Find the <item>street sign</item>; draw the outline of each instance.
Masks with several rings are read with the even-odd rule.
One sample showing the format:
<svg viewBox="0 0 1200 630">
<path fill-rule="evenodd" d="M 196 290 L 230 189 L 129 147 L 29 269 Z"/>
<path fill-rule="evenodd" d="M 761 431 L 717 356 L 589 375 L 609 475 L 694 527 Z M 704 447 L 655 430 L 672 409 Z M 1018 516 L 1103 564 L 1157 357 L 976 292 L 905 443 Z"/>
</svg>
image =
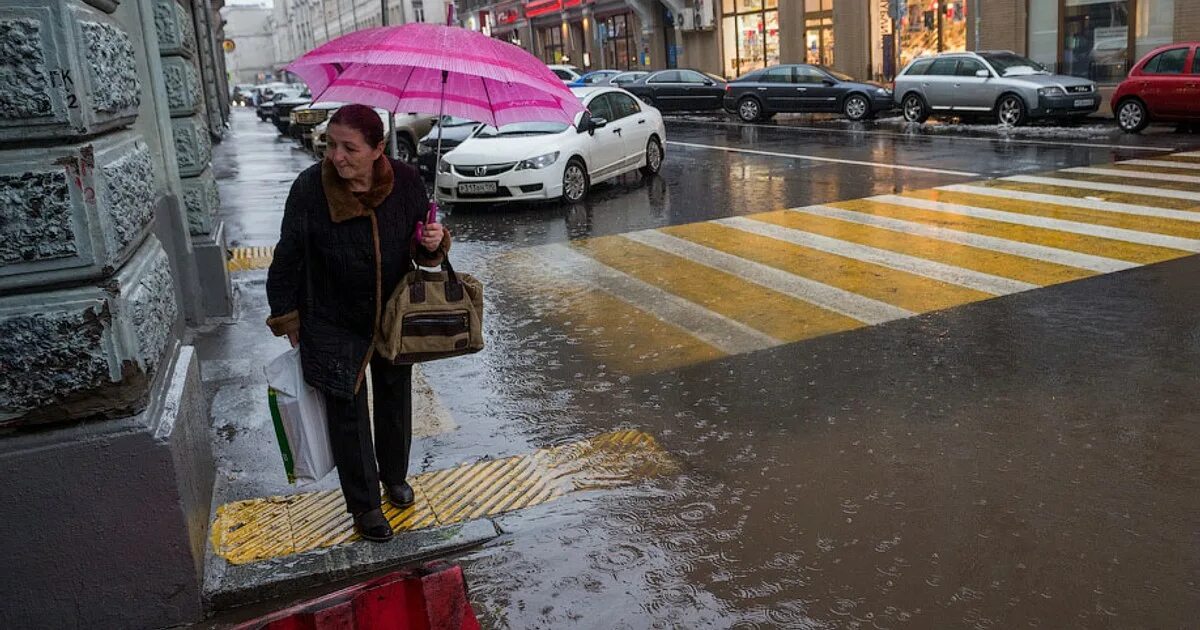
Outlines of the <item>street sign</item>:
<svg viewBox="0 0 1200 630">
<path fill-rule="evenodd" d="M 231 39 L 227 39 L 222 42 L 222 46 L 223 50 L 227 53 L 231 53 L 235 51 L 236 47 L 235 41 Z"/>
</svg>

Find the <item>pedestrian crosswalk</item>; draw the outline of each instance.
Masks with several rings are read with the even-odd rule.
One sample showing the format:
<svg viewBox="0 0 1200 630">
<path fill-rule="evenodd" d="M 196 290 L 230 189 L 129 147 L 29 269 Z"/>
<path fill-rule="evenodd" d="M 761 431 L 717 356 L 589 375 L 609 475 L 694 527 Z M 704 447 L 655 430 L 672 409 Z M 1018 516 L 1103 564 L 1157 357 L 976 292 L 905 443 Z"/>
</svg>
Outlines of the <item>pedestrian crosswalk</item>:
<svg viewBox="0 0 1200 630">
<path fill-rule="evenodd" d="M 655 229 L 529 249 L 513 255 L 510 267 L 548 316 L 563 325 L 567 335 L 611 369 L 633 374 L 660 371 L 905 318 L 924 313 L 1200 253 L 1200 151 L 1031 175 L 1023 175 Z"/>
</svg>

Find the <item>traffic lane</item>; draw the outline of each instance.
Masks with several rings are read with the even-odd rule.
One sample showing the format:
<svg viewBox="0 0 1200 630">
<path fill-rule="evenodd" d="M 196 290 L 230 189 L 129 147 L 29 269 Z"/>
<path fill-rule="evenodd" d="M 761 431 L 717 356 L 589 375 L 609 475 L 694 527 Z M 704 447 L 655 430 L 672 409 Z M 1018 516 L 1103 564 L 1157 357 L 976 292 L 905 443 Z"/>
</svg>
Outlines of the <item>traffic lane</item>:
<svg viewBox="0 0 1200 630">
<path fill-rule="evenodd" d="M 725 123 L 671 122 L 668 129 L 668 142 L 681 142 L 810 156 L 814 159 L 844 159 L 876 164 L 878 169 L 935 169 L 972 173 L 980 177 L 997 176 L 1151 156 L 1158 153 L 1090 146 L 1080 140 L 1035 144 L 1009 141 L 999 138 L 987 142 L 963 141 L 922 134 L 907 136 L 891 134 L 855 133 L 829 133 L 798 128 L 757 126 Z"/>
<path fill-rule="evenodd" d="M 503 545 L 465 557 L 474 600 L 486 618 L 518 626 L 588 624 L 602 617 L 611 628 L 663 620 L 688 627 L 819 622 L 939 627 L 967 623 L 1000 627 L 1135 624 L 1182 628 L 1200 600 L 1192 578 L 1198 557 L 1191 536 L 1200 523 L 1189 506 L 1198 488 L 1200 433 L 1189 420 L 1200 401 L 1194 382 L 1199 349 L 1194 313 L 1200 305 L 1200 258 L 1192 257 L 664 373 L 621 379 L 565 344 L 546 345 L 547 334 L 519 305 L 507 313 L 506 339 L 526 346 L 515 369 L 538 364 L 536 378 L 526 379 L 496 361 L 485 371 L 504 391 L 482 392 L 478 381 L 449 380 L 451 406 L 495 396 L 489 408 L 511 412 L 490 419 L 539 442 L 629 425 L 652 433 L 681 462 L 682 474 L 629 490 L 605 492 L 499 520 L 512 535 Z"/>
<path fill-rule="evenodd" d="M 557 202 L 483 205 L 460 204 L 445 212 L 445 221 L 458 239 L 488 241 L 515 247 L 525 247 L 756 213 L 764 211 L 926 188 L 943 184 L 964 182 L 966 178 L 921 172 L 889 171 L 858 165 L 802 161 L 768 156 L 668 146 L 662 172 L 649 178 L 634 173 L 594 186 L 586 201 L 571 206 Z"/>
</svg>

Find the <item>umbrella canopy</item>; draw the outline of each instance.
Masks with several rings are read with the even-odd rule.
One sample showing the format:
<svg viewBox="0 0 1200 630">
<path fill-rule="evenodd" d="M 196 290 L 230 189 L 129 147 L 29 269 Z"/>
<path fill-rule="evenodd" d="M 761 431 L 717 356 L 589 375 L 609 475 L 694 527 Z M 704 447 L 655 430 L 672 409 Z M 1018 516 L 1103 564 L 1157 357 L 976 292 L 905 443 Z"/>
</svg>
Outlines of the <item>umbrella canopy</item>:
<svg viewBox="0 0 1200 630">
<path fill-rule="evenodd" d="M 497 126 L 518 122 L 571 122 L 584 107 L 565 85 L 542 61 L 515 46 L 467 29 L 415 22 L 402 26 L 367 29 L 336 38 L 299 57 L 286 68 L 306 81 L 316 101 L 344 101 L 376 106 L 395 112 L 445 113 Z"/>
</svg>

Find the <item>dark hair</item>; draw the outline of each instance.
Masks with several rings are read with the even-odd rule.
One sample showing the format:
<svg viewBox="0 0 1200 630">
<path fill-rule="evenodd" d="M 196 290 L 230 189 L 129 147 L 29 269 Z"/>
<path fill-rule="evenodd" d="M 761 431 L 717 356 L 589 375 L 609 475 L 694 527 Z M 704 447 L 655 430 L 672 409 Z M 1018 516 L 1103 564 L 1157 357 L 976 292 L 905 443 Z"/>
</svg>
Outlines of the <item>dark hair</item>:
<svg viewBox="0 0 1200 630">
<path fill-rule="evenodd" d="M 358 131 L 362 135 L 369 146 L 374 147 L 383 141 L 385 133 L 383 122 L 374 109 L 368 106 L 359 104 L 349 104 L 338 109 L 329 122 L 330 125 L 342 125 Z"/>
</svg>

